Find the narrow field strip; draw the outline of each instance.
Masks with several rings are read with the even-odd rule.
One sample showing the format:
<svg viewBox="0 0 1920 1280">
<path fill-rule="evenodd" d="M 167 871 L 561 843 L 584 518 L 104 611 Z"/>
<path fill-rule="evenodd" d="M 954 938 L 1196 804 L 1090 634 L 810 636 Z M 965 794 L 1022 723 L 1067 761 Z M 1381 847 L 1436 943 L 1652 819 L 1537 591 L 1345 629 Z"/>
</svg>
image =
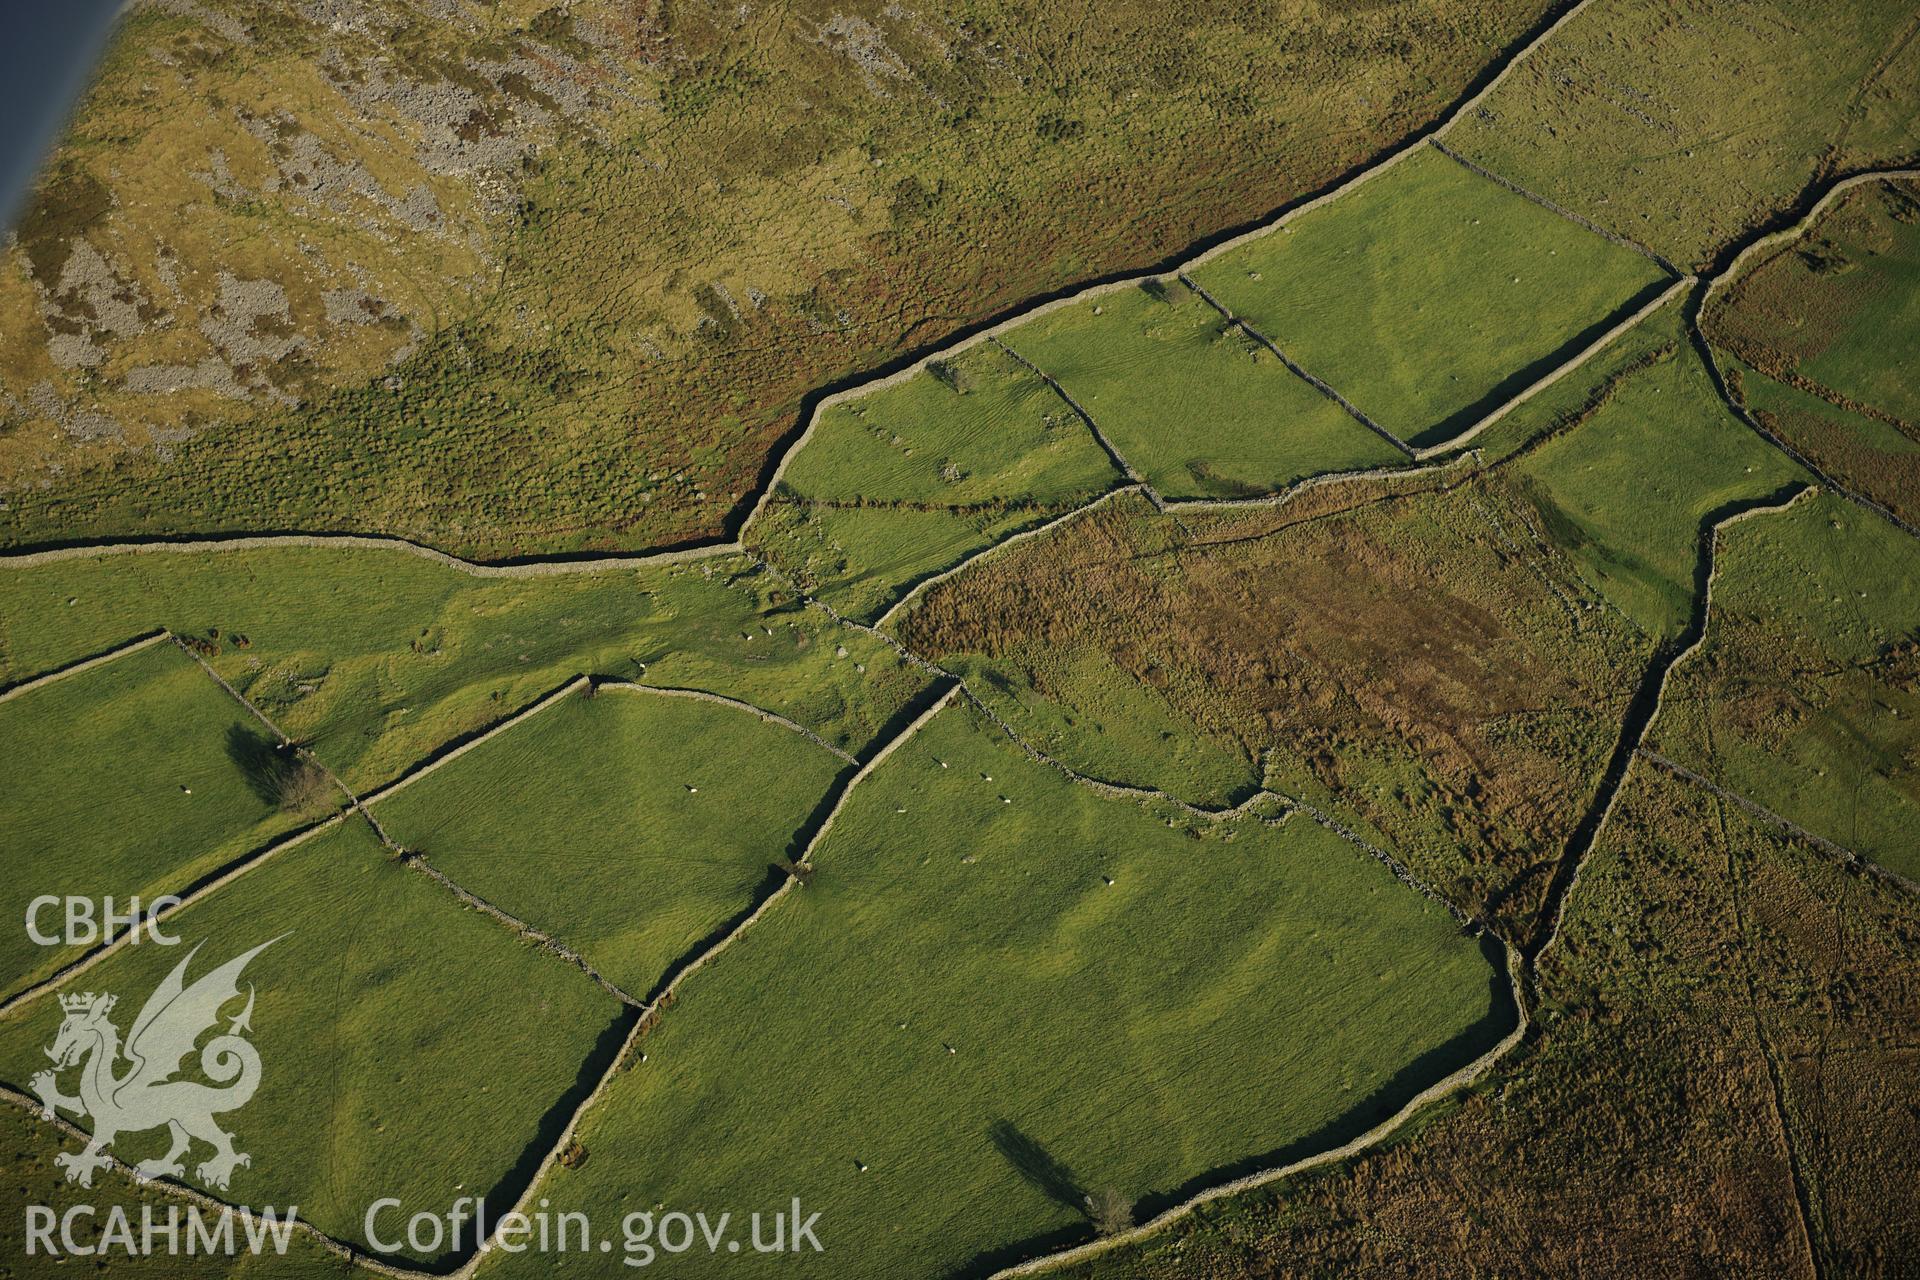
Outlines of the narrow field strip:
<svg viewBox="0 0 1920 1280">
<path fill-rule="evenodd" d="M 170 633 L 161 629 L 107 651 L 29 679 L 0 690 L 0 702 L 4 702 L 31 691 L 99 667 L 147 648 L 170 638 Z"/>
<path fill-rule="evenodd" d="M 127 554 L 195 554 L 293 547 L 398 551 L 414 555 L 478 578 L 516 579 L 628 570 L 693 561 L 741 552 L 738 540 L 630 556 L 564 555 L 513 563 L 489 563 L 467 560 L 400 537 L 356 534 L 246 534 L 186 540 L 161 539 L 60 547 L 0 555 L 0 566 L 28 568 L 68 560 Z"/>
<path fill-rule="evenodd" d="M 1477 451 L 1453 452 L 1421 466 L 1395 466 L 1326 472 L 1303 478 L 1275 492 L 1241 498 L 1202 498 L 1165 500 L 1158 509 L 1167 514 L 1242 510 L 1284 506 L 1306 491 L 1332 485 L 1378 479 L 1416 478 L 1455 469 L 1476 467 L 1483 456 Z M 891 622 L 925 592 L 1021 542 L 1041 536 L 1125 494 L 1146 492 L 1143 485 L 1129 484 L 1115 488 L 1082 505 L 980 550 L 965 560 L 919 583 L 868 627 L 828 611 L 836 623 L 862 630 L 883 633 Z M 810 604 L 820 603 L 794 588 Z M 941 675 L 951 675 L 940 668 L 928 668 Z M 1194 543 L 1197 547 L 1218 544 Z M 783 574 L 781 580 L 793 585 Z"/>
<path fill-rule="evenodd" d="M 1357 407 L 1336 389 L 1303 367 L 1271 339 L 1233 312 L 1183 270 L 1176 277 L 1217 312 L 1226 321 L 1263 346 L 1277 358 L 1287 370 L 1341 408 L 1346 414 L 1410 459 L 1419 457 L 1415 449 Z"/>
<path fill-rule="evenodd" d="M 1873 876 L 1911 893 L 1920 894 L 1920 884 L 1897 872 L 1861 855 L 1782 816 L 1643 745 L 1636 753 L 1663 770 L 1734 805 L 1751 817 L 1781 830 L 1788 835 L 1828 854 L 1852 871 Z"/>
<path fill-rule="evenodd" d="M 1467 471 L 1463 479 L 1476 473 L 1483 456 L 1482 451 L 1469 449 L 1421 465 L 1378 467 L 1352 471 L 1334 471 L 1304 478 L 1274 493 L 1243 498 L 1191 499 L 1168 503 L 1169 513 L 1241 510 L 1284 507 L 1307 491 L 1332 485 L 1372 480 L 1390 480 L 1425 477 L 1454 470 Z M 1217 542 L 1194 542 L 1195 547 L 1222 545 Z"/>
<path fill-rule="evenodd" d="M 1483 417 L 1450 438 L 1413 451 L 1411 456 L 1421 461 L 1457 451 L 1526 403 L 1585 365 L 1650 316 L 1699 283 L 1698 277 L 1682 276 L 1654 298 L 1627 316 L 1583 349 Z"/>
</svg>

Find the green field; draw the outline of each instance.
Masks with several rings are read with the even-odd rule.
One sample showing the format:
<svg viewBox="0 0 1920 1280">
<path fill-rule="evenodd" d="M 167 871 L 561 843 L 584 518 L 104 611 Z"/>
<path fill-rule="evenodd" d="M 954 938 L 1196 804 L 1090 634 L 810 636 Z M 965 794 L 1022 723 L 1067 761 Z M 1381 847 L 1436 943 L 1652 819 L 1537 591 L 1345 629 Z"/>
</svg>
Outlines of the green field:
<svg viewBox="0 0 1920 1280">
<path fill-rule="evenodd" d="M 1792 381 L 1838 405 L 1891 417 L 1920 434 L 1920 389 L 1912 372 L 1913 352 L 1920 347 L 1920 186 L 1911 183 L 1867 184 L 1839 198 L 1804 236 L 1775 251 L 1744 273 L 1720 298 L 1707 318 L 1708 332 L 1760 371 Z"/>
<path fill-rule="evenodd" d="M 711 702 L 610 687 L 567 697 L 374 807 L 389 836 L 471 891 L 556 938 L 634 996 L 645 998 L 672 964 L 725 921 L 745 910 L 846 763 L 791 730 Z"/>
<path fill-rule="evenodd" d="M 1628 329 L 1594 357 L 1512 410 L 1471 442 L 1481 470 L 1494 471 L 1514 456 L 1594 416 L 1647 365 L 1672 357 L 1691 342 L 1682 297 L 1675 297 Z"/>
<path fill-rule="evenodd" d="M 1312 473 L 1385 465 L 1404 460 L 1404 455 L 1282 364 L 1266 347 L 1228 323 L 1204 299 L 1173 277 L 1095 297 L 1021 325 L 1003 336 L 1007 344 L 1058 380 L 1119 451 L 1162 495 L 1169 498 L 1245 496 L 1270 491 Z"/>
<path fill-rule="evenodd" d="M 862 749 L 928 682 L 879 640 L 837 626 L 738 555 L 681 565 L 607 570 L 521 579 L 479 578 L 404 552 L 376 548 L 284 547 L 201 553 L 174 552 L 82 558 L 27 568 L 0 566 L 0 615 L 7 619 L 3 653 L 7 678 L 25 679 L 162 624 L 188 637 L 222 632 L 212 664 L 358 790 L 385 782 L 448 741 L 491 724 L 582 673 L 719 692 L 786 714 L 851 752 Z"/>
<path fill-rule="evenodd" d="M 991 344 L 981 344 L 858 397 L 827 405 L 787 467 L 772 499 L 743 535 L 745 541 L 842 613 L 870 622 L 919 581 L 1018 531 L 1080 504 L 1117 483 L 1120 476 L 1078 416 L 1045 382 Z"/>
<path fill-rule="evenodd" d="M 185 890 L 198 877 L 292 827 L 298 819 L 281 812 L 273 785 L 279 745 L 255 719 L 173 643 L 162 642 L 0 703 L 0 740 L 6 743 L 7 781 L 0 789 L 0 827 L 9 849 L 9 883 L 0 899 L 9 927 L 0 932 L 0 993 L 10 993 L 47 974 L 85 948 L 36 945 L 24 930 L 29 901 L 45 895 L 93 898 L 98 924 L 108 894 L 123 914 L 134 895 L 145 905 L 158 895 Z M 62 934 L 62 906 L 43 909 L 38 922 L 42 934 Z"/>
<path fill-rule="evenodd" d="M 276 937 L 241 978 L 257 990 L 251 1033 L 263 1063 L 260 1087 L 248 1104 L 223 1122 L 252 1163 L 235 1171 L 227 1193 L 238 1203 L 298 1205 L 301 1217 L 338 1238 L 359 1241 L 365 1209 L 376 1197 L 397 1196 L 409 1207 L 443 1212 L 461 1193 L 486 1195 L 552 1144 L 549 1111 L 605 1064 L 588 1062 L 619 1029 L 618 1004 L 568 964 L 529 945 L 390 857 L 363 822 L 351 821 L 283 854 L 174 918 L 183 946 L 128 946 L 91 971 L 82 986 L 120 996 L 112 1017 L 124 1035 L 145 999 L 196 944 L 202 944 L 187 980 Z M 61 1005 L 48 997 L 21 1008 L 0 1025 L 0 1077 L 24 1091 L 61 1021 Z M 165 1130 L 123 1135 L 112 1150 L 131 1161 L 163 1154 Z M 191 1181 L 208 1148 L 199 1146 L 186 1169 Z"/>
<path fill-rule="evenodd" d="M 1189 273 L 1202 288 L 1391 432 L 1418 446 L 1445 441 L 1568 357 L 1669 279 L 1654 263 L 1486 179 L 1431 148 L 1424 148 L 1368 183 L 1210 260 Z"/>
<path fill-rule="evenodd" d="M 1920 898 L 1854 874 L 1833 858 L 1664 771 L 1636 763 L 1583 870 L 1558 943 L 1541 957 L 1539 1035 L 1484 1080 L 1370 1151 L 1207 1206 L 1187 1220 L 1141 1241 L 1047 1273 L 1065 1280 L 1245 1280 L 1249 1277 L 1666 1275 L 1677 1258 L 1690 1274 L 1786 1277 L 1811 1273 L 1796 1204 L 1795 1160 L 1831 1234 L 1818 1246 L 1840 1276 L 1881 1275 L 1920 1248 L 1920 1225 L 1899 1210 L 1919 1169 L 1910 1144 L 1920 1092 L 1915 1051 L 1903 1033 L 1915 1006 L 1912 955 Z M 1783 1114 L 1782 1097 L 1806 1107 Z"/>
<path fill-rule="evenodd" d="M 578 1170 L 556 1169 L 538 1190 L 558 1208 L 585 1208 L 605 1220 L 658 1205 L 782 1209 L 793 1195 L 820 1212 L 823 1254 L 779 1259 L 693 1253 L 676 1260 L 675 1274 L 937 1275 L 1040 1236 L 1086 1235 L 1083 1194 L 1114 1187 L 1128 1199 L 1160 1204 L 1186 1184 L 1364 1129 L 1422 1086 L 1488 1047 L 1510 1025 L 1502 978 L 1442 910 L 1418 898 L 1358 850 L 1297 816 L 1277 828 L 1252 819 L 1194 837 L 1129 802 L 1104 800 L 1032 762 L 967 709 L 945 711 L 853 792 L 817 857 L 818 875 L 688 987 L 578 1135 L 589 1156 Z M 498 1257 L 482 1274 L 544 1274 L 549 1262 Z"/>
<path fill-rule="evenodd" d="M 1205 728 L 1158 688 L 1116 677 L 1111 663 L 1095 644 L 1057 640 L 1014 643 L 991 657 L 963 652 L 943 656 L 942 665 L 968 681 L 979 697 L 1030 743 L 1096 779 L 1119 784 L 1162 789 L 1191 803 L 1219 808 L 1237 804 L 1262 784 L 1259 761 L 1230 735 Z"/>
<path fill-rule="evenodd" d="M 1914 16 L 1909 5 L 1878 0 L 1833 0 L 1815 7 L 1794 0 L 1595 0 L 1529 58 L 1449 134 L 1448 143 L 1496 173 L 1658 251 L 1684 269 L 1706 268 L 1734 244 L 1786 211 L 1818 177 L 1907 160 L 1920 148 L 1920 115 L 1913 110 L 1920 60 L 1910 40 Z"/>
<path fill-rule="evenodd" d="M 1502 473 L 1513 478 L 1522 496 L 1537 510 L 1548 537 L 1577 564 L 1593 586 L 1651 636 L 1672 637 L 1685 627 L 1696 591 L 1695 574 L 1702 524 L 1736 504 L 1761 498 L 1807 476 L 1788 457 L 1771 448 L 1725 407 L 1691 346 L 1624 378 L 1606 404 L 1581 424 L 1546 441 Z"/>
<path fill-rule="evenodd" d="M 1882 519 L 1829 494 L 1785 512 L 1744 522 L 1724 538 L 1707 637 L 1700 653 L 1676 670 L 1667 702 L 1650 735 L 1658 751 L 1827 839 L 1920 880 L 1920 605 L 1920 545 Z"/>
<path fill-rule="evenodd" d="M 784 471 L 782 492 L 801 499 L 856 500 L 949 508 L 995 501 L 1074 502 L 1100 492 L 1116 482 L 1115 471 L 1082 422 L 1045 382 L 991 343 L 982 343 L 918 370 L 905 379 L 824 407 L 806 440 Z"/>
</svg>

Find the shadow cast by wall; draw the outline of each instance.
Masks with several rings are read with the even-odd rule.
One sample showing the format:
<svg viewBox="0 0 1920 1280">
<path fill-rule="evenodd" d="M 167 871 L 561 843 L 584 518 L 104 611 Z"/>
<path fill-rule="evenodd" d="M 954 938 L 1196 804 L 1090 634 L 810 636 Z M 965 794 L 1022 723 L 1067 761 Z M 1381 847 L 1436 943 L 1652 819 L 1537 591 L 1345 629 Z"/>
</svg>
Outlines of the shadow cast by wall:
<svg viewBox="0 0 1920 1280">
<path fill-rule="evenodd" d="M 1483 1056 L 1519 1025 L 1519 1011 L 1509 981 L 1505 951 L 1495 939 L 1483 934 L 1478 945 L 1489 966 L 1487 1009 L 1478 1019 L 1451 1039 L 1414 1057 L 1364 1100 L 1324 1127 L 1281 1147 L 1211 1168 L 1172 1188 L 1142 1196 L 1134 1206 L 1139 1221 L 1145 1221 L 1184 1202 L 1204 1190 L 1264 1170 L 1276 1168 L 1352 1141 L 1403 1109 L 1417 1094 Z M 980 1254 L 945 1274 L 949 1280 L 979 1280 L 1011 1265 L 1093 1240 L 1093 1226 L 1081 1224 L 1036 1235 Z M 1085 1213 L 1084 1197 L 1072 1207 Z"/>
</svg>

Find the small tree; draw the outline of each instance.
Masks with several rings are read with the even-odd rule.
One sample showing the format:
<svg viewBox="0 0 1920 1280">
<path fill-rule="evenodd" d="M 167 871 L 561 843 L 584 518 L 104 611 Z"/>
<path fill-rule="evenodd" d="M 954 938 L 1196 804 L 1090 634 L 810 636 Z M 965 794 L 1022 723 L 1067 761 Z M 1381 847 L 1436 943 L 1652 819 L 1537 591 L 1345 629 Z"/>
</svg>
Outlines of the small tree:
<svg viewBox="0 0 1920 1280">
<path fill-rule="evenodd" d="M 332 780 L 324 769 L 308 757 L 297 755 L 286 761 L 277 773 L 273 784 L 278 803 L 283 812 L 308 819 L 324 816 L 335 807 L 336 795 Z"/>
<path fill-rule="evenodd" d="M 1086 1196 L 1086 1208 L 1088 1216 L 1097 1233 L 1103 1236 L 1118 1234 L 1134 1227 L 1134 1214 L 1132 1202 L 1117 1188 L 1108 1187 Z"/>
</svg>

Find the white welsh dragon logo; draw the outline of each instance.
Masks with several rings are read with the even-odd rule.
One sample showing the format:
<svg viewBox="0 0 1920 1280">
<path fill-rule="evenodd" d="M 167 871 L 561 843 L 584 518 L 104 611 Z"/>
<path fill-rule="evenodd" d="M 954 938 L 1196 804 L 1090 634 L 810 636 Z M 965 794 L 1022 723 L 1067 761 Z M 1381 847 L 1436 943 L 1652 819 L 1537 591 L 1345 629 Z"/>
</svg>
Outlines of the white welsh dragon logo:
<svg viewBox="0 0 1920 1280">
<path fill-rule="evenodd" d="M 69 1180 L 90 1187 L 93 1171 L 111 1162 L 106 1150 L 119 1135 L 167 1125 L 172 1138 L 166 1155 L 140 1162 L 135 1171 L 144 1178 L 181 1175 L 192 1138 L 211 1144 L 215 1153 L 196 1168 L 199 1180 L 224 1191 L 235 1168 L 251 1162 L 212 1117 L 244 1105 L 253 1096 L 262 1075 L 259 1053 L 242 1034 L 249 1031 L 255 993 L 249 984 L 245 1008 L 199 1051 L 200 1069 L 215 1085 L 173 1078 L 203 1032 L 218 1023 L 221 1006 L 239 995 L 238 978 L 246 964 L 278 938 L 257 946 L 187 985 L 184 974 L 200 946 L 196 945 L 145 1002 L 122 1045 L 117 1027 L 108 1019 L 117 997 L 104 993 L 61 996 L 64 1020 L 47 1054 L 55 1068 L 37 1073 L 29 1082 L 50 1119 L 58 1107 L 93 1119 L 91 1139 L 82 1151 L 55 1156 Z M 80 1064 L 77 1098 L 59 1093 L 56 1073 Z M 122 1054 L 131 1065 L 120 1075 L 114 1071 Z"/>
</svg>

